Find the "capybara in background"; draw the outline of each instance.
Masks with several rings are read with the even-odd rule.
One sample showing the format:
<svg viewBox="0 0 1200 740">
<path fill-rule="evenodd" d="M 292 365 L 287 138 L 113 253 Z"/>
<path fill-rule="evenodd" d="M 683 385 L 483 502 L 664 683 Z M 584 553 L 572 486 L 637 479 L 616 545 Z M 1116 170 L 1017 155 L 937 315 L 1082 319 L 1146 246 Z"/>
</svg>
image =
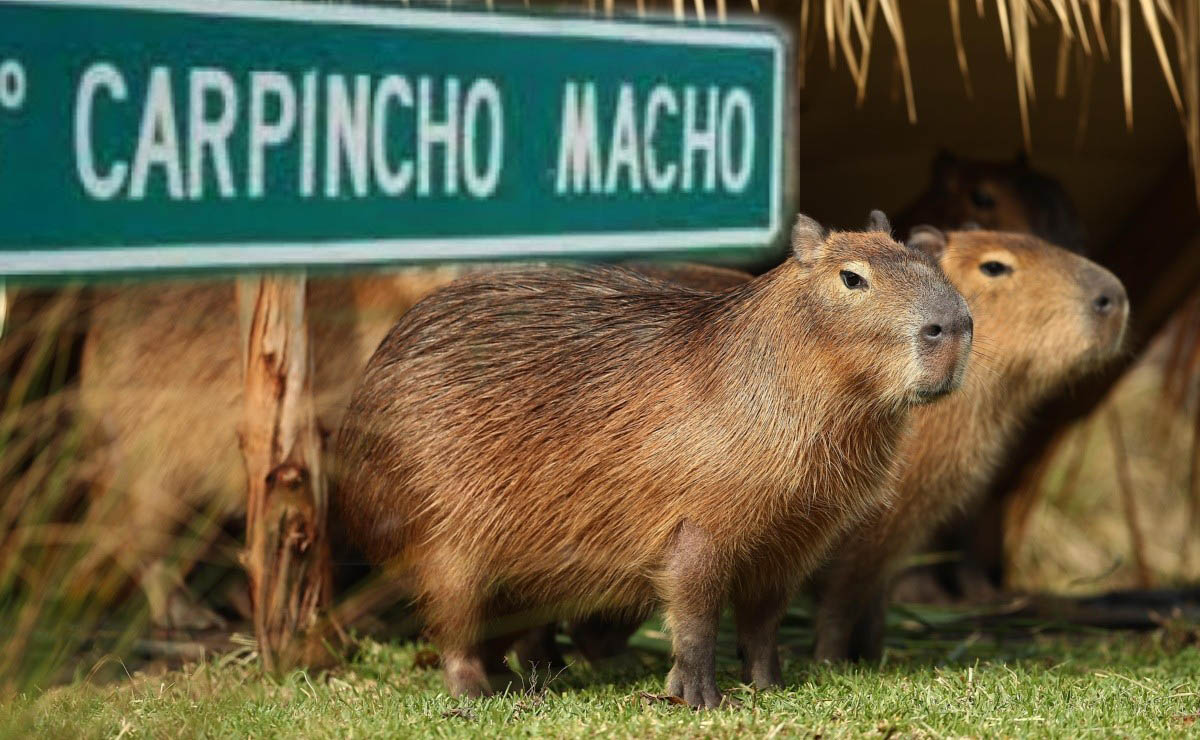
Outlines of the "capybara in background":
<svg viewBox="0 0 1200 740">
<path fill-rule="evenodd" d="M 134 574 L 147 598 L 151 623 L 157 627 L 203 629 L 221 624 L 217 613 L 195 599 L 182 584 L 193 558 L 201 556 L 222 523 L 244 516 L 246 489 L 244 466 L 237 444 L 237 430 L 242 418 L 243 375 L 235 290 L 232 282 L 134 284 L 96 291 L 93 317 L 86 329 L 80 372 L 81 406 L 84 418 L 94 425 L 89 470 L 96 530 L 113 535 L 98 551 L 111 553 Z M 314 359 L 314 396 L 321 428 L 333 432 L 369 357 L 402 313 L 434 289 L 473 271 L 515 269 L 509 265 L 472 264 L 395 270 L 385 274 L 308 279 L 307 313 Z M 635 267 L 646 274 L 683 280 L 697 287 L 720 289 L 744 282 L 750 276 L 737 270 L 688 263 L 640 262 Z M 193 552 L 180 552 L 177 532 L 191 526 Z M 131 525 L 138 536 L 127 536 Z"/>
<path fill-rule="evenodd" d="M 985 230 L 1031 233 L 1049 242 L 1076 252 L 1083 251 L 1086 246 L 1086 233 L 1074 203 L 1060 183 L 1051 177 L 1032 168 L 1023 151 L 1010 161 L 996 161 L 962 158 L 944 150 L 939 152 L 932 163 L 930 185 L 916 200 L 894 219 L 900 234 L 918 225 L 929 224 L 947 230 L 961 229 L 973 224 Z"/>
<path fill-rule="evenodd" d="M 929 224 L 947 231 L 965 229 L 973 226 L 991 231 L 1030 233 L 1050 243 L 1085 255 L 1088 247 L 1085 228 L 1074 203 L 1060 182 L 1032 167 L 1023 151 L 1006 160 L 983 160 L 960 157 L 943 149 L 933 160 L 929 185 L 923 193 L 894 220 L 900 234 L 919 224 Z M 1003 526 L 1006 492 L 992 490 L 988 497 L 946 519 L 924 549 L 928 551 L 961 553 L 961 558 L 908 569 L 897 585 L 902 593 L 916 601 L 965 598 L 971 600 L 988 599 L 1003 587 Z"/>
<path fill-rule="evenodd" d="M 422 300 L 404 316 L 373 355 L 336 438 L 331 511 L 347 537 L 410 591 L 442 656 L 448 688 L 456 695 L 489 693 L 487 674 L 508 647 L 504 634 L 557 617 L 578 617 L 600 609 L 644 614 L 647 605 L 663 604 L 672 631 L 675 660 L 666 687 L 693 706 L 715 707 L 722 701 L 714 676 L 718 612 L 731 598 L 747 673 L 760 688 L 780 683 L 775 634 L 791 585 L 818 565 L 828 545 L 886 496 L 885 479 L 912 406 L 941 397 L 959 384 L 970 348 L 971 318 L 963 300 L 928 257 L 893 241 L 883 214 L 872 213 L 872 232 L 829 234 L 803 215 L 792 230 L 793 257 L 764 275 L 725 292 L 695 290 L 619 268 L 558 269 L 464 278 Z"/>
<path fill-rule="evenodd" d="M 824 660 L 879 657 L 890 581 L 906 556 L 922 545 L 939 523 L 969 503 L 989 481 L 1008 441 L 1039 399 L 1070 378 L 1093 368 L 1112 356 L 1120 345 L 1128 313 L 1123 286 L 1111 273 L 1084 258 L 1028 235 L 979 231 L 952 232 L 948 238 L 932 227 L 917 227 L 908 243 L 938 259 L 945 274 L 967 300 L 975 322 L 973 354 L 962 391 L 947 400 L 915 410 L 911 431 L 897 454 L 898 493 L 893 506 L 858 528 L 833 549 L 833 562 L 814 581 L 818 607 L 815 654 Z M 637 623 L 600 616 L 570 625 L 570 633 L 579 651 L 591 661 L 620 653 Z M 517 647 L 520 663 L 562 663 L 551 631 L 530 631 Z"/>
<path fill-rule="evenodd" d="M 136 576 L 149 602 L 151 622 L 158 627 L 203 628 L 220 624 L 218 616 L 188 595 L 182 585 L 190 555 L 179 551 L 176 535 L 189 525 L 195 535 L 216 534 L 220 523 L 244 512 L 246 491 L 245 472 L 236 437 L 242 414 L 243 375 L 235 288 L 231 282 L 189 283 L 136 284 L 98 291 L 84 344 L 80 372 L 80 409 L 92 432 L 89 456 L 95 530 L 112 536 L 98 551 L 111 553 Z M 308 282 L 307 312 L 315 361 L 314 394 L 319 423 L 328 431 L 336 430 L 340 415 L 368 358 L 399 315 L 431 290 L 462 274 L 463 268 L 414 268 L 387 275 L 340 279 L 313 279 Z M 199 536 L 194 544 L 203 548 L 205 537 Z"/>
<path fill-rule="evenodd" d="M 917 229 L 910 241 L 936 252 L 944 248 L 939 262 L 952 283 L 967 297 L 975 322 L 975 343 L 967 378 L 961 391 L 937 404 L 914 410 L 912 429 L 898 452 L 898 492 L 891 507 L 875 522 L 857 530 L 835 549 L 834 560 L 817 579 L 816 656 L 820 659 L 878 659 L 881 655 L 889 583 L 904 557 L 923 544 L 940 522 L 969 503 L 986 486 L 1011 439 L 1036 403 L 1068 380 L 1099 366 L 1119 352 L 1129 313 L 1124 287 L 1114 275 L 1093 262 L 1031 236 L 980 231 L 950 233 L 947 245 L 938 229 Z"/>
</svg>

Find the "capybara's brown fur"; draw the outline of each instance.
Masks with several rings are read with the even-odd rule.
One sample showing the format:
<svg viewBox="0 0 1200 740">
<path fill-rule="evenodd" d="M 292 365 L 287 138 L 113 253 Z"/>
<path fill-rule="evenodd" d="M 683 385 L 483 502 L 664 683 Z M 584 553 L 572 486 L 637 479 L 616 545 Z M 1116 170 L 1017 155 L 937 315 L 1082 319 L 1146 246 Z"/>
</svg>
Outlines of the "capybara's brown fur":
<svg viewBox="0 0 1200 740">
<path fill-rule="evenodd" d="M 912 428 L 897 457 L 899 482 L 894 503 L 875 522 L 855 531 L 835 552 L 835 558 L 817 580 L 818 602 L 815 655 L 820 659 L 880 658 L 889 581 L 904 558 L 923 543 L 936 526 L 980 493 L 999 463 L 1005 448 L 1037 401 L 1070 379 L 1099 366 L 1120 349 L 1129 311 L 1123 286 L 1113 274 L 1088 260 L 1029 235 L 971 231 L 952 233 L 940 263 L 952 283 L 966 296 L 975 320 L 975 339 L 971 365 L 961 391 L 939 403 L 914 410 Z M 915 240 L 939 242 L 941 232 L 925 230 L 914 233 Z"/>
<path fill-rule="evenodd" d="M 348 537 L 410 590 L 441 653 L 452 693 L 485 694 L 491 658 L 520 623 L 612 610 L 640 613 L 651 603 L 665 606 L 676 656 L 667 689 L 695 706 L 715 706 L 722 700 L 715 681 L 715 639 L 719 610 L 732 597 L 748 674 L 761 687 L 780 681 L 774 634 L 791 584 L 817 566 L 827 547 L 863 514 L 880 507 L 884 481 L 911 406 L 950 392 L 963 374 L 972 331 L 966 304 L 927 257 L 892 241 L 881 214 L 872 214 L 879 231 L 827 234 L 804 216 L 793 231 L 793 258 L 759 278 L 724 292 L 694 290 L 618 268 L 547 270 L 459 280 L 419 303 L 404 316 L 372 357 L 336 440 L 333 511 Z"/>
</svg>

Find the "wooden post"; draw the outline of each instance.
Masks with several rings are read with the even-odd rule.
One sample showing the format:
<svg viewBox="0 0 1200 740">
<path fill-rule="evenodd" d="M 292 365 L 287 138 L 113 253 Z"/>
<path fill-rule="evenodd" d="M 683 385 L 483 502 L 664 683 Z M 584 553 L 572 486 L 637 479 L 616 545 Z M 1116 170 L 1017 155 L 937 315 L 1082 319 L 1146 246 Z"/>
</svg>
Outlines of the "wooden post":
<svg viewBox="0 0 1200 740">
<path fill-rule="evenodd" d="M 313 367 L 305 313 L 305 280 L 304 276 L 267 275 L 240 279 L 237 288 L 245 380 L 244 413 L 240 434 L 248 481 L 246 548 L 242 555 L 250 586 L 255 630 L 264 669 L 275 674 L 295 666 L 323 664 L 332 656 L 322 643 L 321 620 L 330 599 L 331 564 L 326 525 L 327 489 L 321 463 L 321 445 L 312 396 Z"/>
</svg>

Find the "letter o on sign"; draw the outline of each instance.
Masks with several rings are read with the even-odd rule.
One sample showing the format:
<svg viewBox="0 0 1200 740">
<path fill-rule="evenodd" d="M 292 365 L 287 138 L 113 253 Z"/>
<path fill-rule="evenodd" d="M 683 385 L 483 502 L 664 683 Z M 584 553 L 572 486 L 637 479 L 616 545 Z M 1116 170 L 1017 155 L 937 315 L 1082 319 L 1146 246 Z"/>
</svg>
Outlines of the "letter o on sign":
<svg viewBox="0 0 1200 740">
<path fill-rule="evenodd" d="M 26 82 L 25 71 L 22 65 L 14 59 L 7 59 L 0 63 L 0 107 L 11 110 L 18 108 L 23 104 L 26 91 Z"/>
<path fill-rule="evenodd" d="M 750 95 L 744 88 L 733 88 L 725 97 L 722 105 L 720 139 L 722 184 L 727 191 L 738 193 L 744 191 L 749 183 L 753 168 L 755 136 L 754 128 L 753 105 Z M 736 162 L 732 152 L 735 121 L 741 129 L 741 150 Z"/>
</svg>

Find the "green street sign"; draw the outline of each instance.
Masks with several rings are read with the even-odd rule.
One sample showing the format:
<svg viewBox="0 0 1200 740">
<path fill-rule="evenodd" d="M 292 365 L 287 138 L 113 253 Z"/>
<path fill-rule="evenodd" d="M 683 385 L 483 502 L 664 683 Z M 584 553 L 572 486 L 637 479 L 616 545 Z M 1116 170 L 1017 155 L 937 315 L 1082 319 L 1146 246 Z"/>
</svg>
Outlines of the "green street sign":
<svg viewBox="0 0 1200 740">
<path fill-rule="evenodd" d="M 759 254 L 777 239 L 782 215 L 785 41 L 776 29 L 761 24 L 701 26 L 664 22 L 258 0 L 0 0 L 0 277 L 162 270 L 337 265 L 451 259 L 610 256 L 720 249 Z"/>
</svg>

